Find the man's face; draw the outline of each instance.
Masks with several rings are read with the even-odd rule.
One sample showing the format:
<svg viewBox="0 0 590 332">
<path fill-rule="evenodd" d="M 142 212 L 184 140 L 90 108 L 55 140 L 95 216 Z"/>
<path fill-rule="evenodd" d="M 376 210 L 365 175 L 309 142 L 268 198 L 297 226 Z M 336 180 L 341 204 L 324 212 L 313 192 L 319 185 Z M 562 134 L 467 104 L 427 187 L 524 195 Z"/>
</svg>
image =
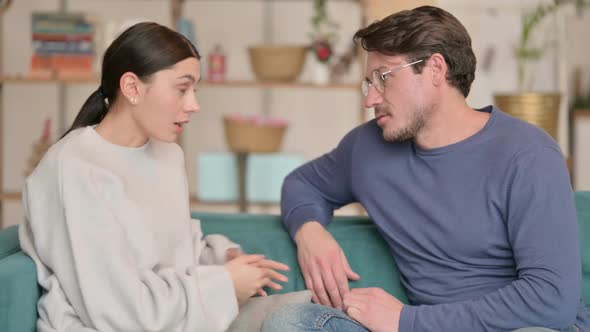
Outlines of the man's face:
<svg viewBox="0 0 590 332">
<path fill-rule="evenodd" d="M 373 71 L 377 70 L 380 74 L 409 63 L 403 56 L 388 56 L 374 52 L 368 52 L 366 79 L 370 80 L 372 84 L 368 90 L 368 94 L 365 100 L 365 107 L 374 109 L 377 124 L 382 128 L 384 140 L 392 142 L 397 142 L 415 138 L 425 125 L 428 114 L 428 96 L 426 92 L 423 74 L 415 74 L 412 65 L 402 68 L 384 76 L 383 87 L 383 92 L 378 91 L 372 81 L 381 75 L 373 75 Z"/>
</svg>

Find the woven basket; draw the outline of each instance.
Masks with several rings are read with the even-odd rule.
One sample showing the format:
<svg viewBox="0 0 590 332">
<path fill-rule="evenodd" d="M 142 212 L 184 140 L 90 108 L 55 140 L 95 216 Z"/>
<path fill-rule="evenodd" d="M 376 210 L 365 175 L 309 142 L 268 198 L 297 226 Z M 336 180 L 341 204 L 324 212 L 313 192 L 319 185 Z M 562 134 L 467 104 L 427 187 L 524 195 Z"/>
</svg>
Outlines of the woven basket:
<svg viewBox="0 0 590 332">
<path fill-rule="evenodd" d="M 253 46 L 249 48 L 250 61 L 254 72 L 256 76 L 259 80 L 270 81 L 293 81 L 297 79 L 301 72 L 304 64 L 307 47 L 303 46 L 282 46 L 260 45 L 258 46 Z"/>
<path fill-rule="evenodd" d="M 285 126 L 280 127 L 264 125 L 260 125 L 253 123 L 224 118 L 224 127 L 226 139 L 231 151 L 235 152 L 264 153 L 275 152 L 280 149 L 283 137 L 287 127 Z"/>
</svg>

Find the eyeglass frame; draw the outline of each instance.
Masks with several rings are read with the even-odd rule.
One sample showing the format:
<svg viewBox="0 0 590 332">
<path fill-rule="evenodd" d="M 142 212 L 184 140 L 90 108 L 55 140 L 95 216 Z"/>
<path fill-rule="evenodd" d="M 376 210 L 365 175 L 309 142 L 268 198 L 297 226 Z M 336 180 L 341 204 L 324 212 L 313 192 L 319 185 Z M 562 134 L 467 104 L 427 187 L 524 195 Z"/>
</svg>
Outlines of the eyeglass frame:
<svg viewBox="0 0 590 332">
<path fill-rule="evenodd" d="M 361 91 L 364 97 L 368 97 L 370 86 L 374 86 L 377 91 L 382 94 L 385 92 L 385 86 L 386 76 L 399 71 L 405 68 L 428 60 L 430 58 L 424 58 L 419 60 L 401 65 L 388 70 L 382 73 L 377 68 L 371 72 L 372 79 L 365 77 L 361 82 Z M 375 86 L 373 82 L 377 73 L 379 76 L 376 76 L 381 80 L 383 88 L 383 91 L 381 91 Z"/>
</svg>

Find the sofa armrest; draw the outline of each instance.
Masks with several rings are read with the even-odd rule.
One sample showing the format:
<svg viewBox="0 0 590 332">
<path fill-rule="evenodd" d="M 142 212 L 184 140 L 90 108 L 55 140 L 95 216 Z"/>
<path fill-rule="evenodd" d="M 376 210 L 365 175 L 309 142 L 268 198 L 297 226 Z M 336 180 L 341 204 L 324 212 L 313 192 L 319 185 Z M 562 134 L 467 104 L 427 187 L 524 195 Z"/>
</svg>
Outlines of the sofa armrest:
<svg viewBox="0 0 590 332">
<path fill-rule="evenodd" d="M 40 293 L 38 285 L 35 265 L 31 258 L 21 251 L 18 243 L 17 226 L 0 230 L 0 331 L 35 331 L 37 318 L 37 303 Z"/>
</svg>

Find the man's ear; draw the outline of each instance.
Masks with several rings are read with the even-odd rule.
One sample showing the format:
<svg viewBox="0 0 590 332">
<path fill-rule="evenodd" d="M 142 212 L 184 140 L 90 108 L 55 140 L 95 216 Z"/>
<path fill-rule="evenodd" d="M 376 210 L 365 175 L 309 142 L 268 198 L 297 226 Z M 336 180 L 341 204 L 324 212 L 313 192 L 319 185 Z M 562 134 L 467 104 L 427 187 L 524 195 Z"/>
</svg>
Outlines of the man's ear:
<svg viewBox="0 0 590 332">
<path fill-rule="evenodd" d="M 447 64 L 444 57 L 439 53 L 435 53 L 430 56 L 428 61 L 431 68 L 433 86 L 434 85 L 438 87 L 442 85 L 446 80 L 446 75 L 448 68 Z"/>
<path fill-rule="evenodd" d="M 142 87 L 142 83 L 138 76 L 131 72 L 126 72 L 121 76 L 120 81 L 120 89 L 124 97 L 130 104 L 134 105 L 138 104 L 140 100 Z"/>
</svg>

